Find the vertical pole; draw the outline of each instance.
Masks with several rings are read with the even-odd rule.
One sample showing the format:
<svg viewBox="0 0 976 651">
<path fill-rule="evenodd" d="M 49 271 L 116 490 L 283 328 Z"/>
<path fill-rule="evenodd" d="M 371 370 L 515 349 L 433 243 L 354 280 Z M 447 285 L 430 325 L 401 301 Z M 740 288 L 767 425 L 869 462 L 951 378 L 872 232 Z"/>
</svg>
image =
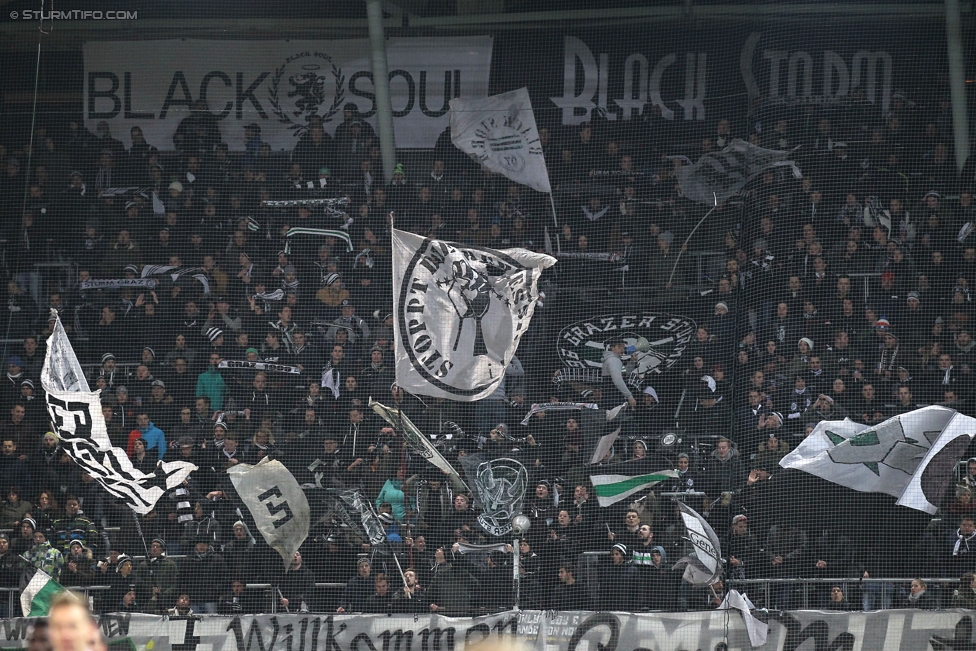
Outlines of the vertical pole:
<svg viewBox="0 0 976 651">
<path fill-rule="evenodd" d="M 514 537 L 513 560 L 513 575 L 515 586 L 515 597 L 514 610 L 518 612 L 520 605 L 520 544 L 518 536 Z"/>
<path fill-rule="evenodd" d="M 381 0 L 366 0 L 366 4 L 370 45 L 370 61 L 374 84 L 378 131 L 382 158 L 385 183 L 391 182 L 396 160 L 396 155 L 388 70 Z"/>
<path fill-rule="evenodd" d="M 945 0 L 947 43 L 952 109 L 954 144 L 957 172 L 961 172 L 970 152 L 970 143 L 967 110 L 965 60 L 965 55 L 962 38 L 959 0 Z"/>
</svg>

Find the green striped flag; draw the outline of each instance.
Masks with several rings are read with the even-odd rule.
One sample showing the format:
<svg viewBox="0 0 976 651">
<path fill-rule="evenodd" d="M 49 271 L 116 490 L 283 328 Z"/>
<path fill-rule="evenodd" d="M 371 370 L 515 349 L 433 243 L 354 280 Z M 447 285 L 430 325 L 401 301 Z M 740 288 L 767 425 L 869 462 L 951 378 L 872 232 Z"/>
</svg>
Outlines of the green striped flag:
<svg viewBox="0 0 976 651">
<path fill-rule="evenodd" d="M 21 599 L 22 612 L 24 617 L 47 617 L 52 599 L 66 589 L 62 586 L 49 575 L 40 569 L 34 569 L 33 575 L 22 590 Z"/>
<path fill-rule="evenodd" d="M 664 470 L 648 474 L 638 475 L 622 475 L 618 474 L 594 475 L 590 477 L 600 506 L 607 507 L 634 494 L 668 479 L 677 477 L 679 473 L 675 470 Z"/>
</svg>

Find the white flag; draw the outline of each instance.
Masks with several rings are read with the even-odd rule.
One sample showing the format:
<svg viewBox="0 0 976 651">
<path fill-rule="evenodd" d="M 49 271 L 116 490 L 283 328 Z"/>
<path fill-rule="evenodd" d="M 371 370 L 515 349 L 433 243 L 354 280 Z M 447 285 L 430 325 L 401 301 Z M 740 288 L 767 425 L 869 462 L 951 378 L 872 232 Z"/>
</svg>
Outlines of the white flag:
<svg viewBox="0 0 976 651">
<path fill-rule="evenodd" d="M 450 101 L 451 117 L 451 136 L 453 144 L 487 169 L 544 193 L 551 193 L 549 178 L 527 88 L 517 90 L 485 98 L 473 99 L 454 98 Z"/>
<path fill-rule="evenodd" d="M 880 492 L 899 498 L 897 504 L 934 514 L 951 480 L 953 467 L 964 454 L 976 430 L 976 419 L 958 413 L 946 407 L 930 406 L 893 417 L 873 427 L 849 421 L 824 421 L 793 451 L 780 461 L 782 468 L 801 470 L 835 483 L 862 492 Z"/>
<path fill-rule="evenodd" d="M 310 524 L 310 508 L 305 495 L 292 474 L 278 461 L 265 458 L 255 465 L 238 464 L 229 468 L 227 472 L 233 485 L 250 512 L 259 531 L 267 543 L 281 555 L 287 570 L 295 554 L 307 537 Z"/>
<path fill-rule="evenodd" d="M 124 502 L 137 513 L 148 514 L 165 491 L 180 485 L 197 466 L 191 463 L 179 461 L 160 463 L 154 473 L 148 475 L 134 468 L 125 450 L 112 446 L 101 409 L 99 392 L 91 392 L 80 365 L 61 323 L 58 319 L 48 342 L 40 382 L 45 392 L 48 411 L 63 449 L 83 471 L 91 476 L 107 491 Z"/>
<path fill-rule="evenodd" d="M 789 167 L 797 179 L 803 177 L 793 160 L 788 160 L 792 152 L 766 149 L 740 139 L 736 139 L 720 151 L 706 154 L 693 164 L 684 166 L 678 169 L 676 173 L 682 195 L 693 201 L 710 205 L 723 202 L 746 186 L 748 182 L 768 169 L 776 167 Z"/>
<path fill-rule="evenodd" d="M 396 383 L 408 392 L 460 401 L 475 401 L 490 395 L 499 385 L 531 320 L 538 297 L 538 280 L 543 270 L 556 263 L 555 258 L 521 249 L 496 250 L 425 238 L 393 228 L 393 280 L 395 313 Z"/>
<path fill-rule="evenodd" d="M 740 593 L 732 588 L 728 593 L 718 609 L 722 610 L 735 609 L 739 611 L 743 618 L 752 647 L 759 648 L 766 644 L 768 633 L 768 625 L 754 616 L 751 611 L 756 608 L 747 595 Z"/>
</svg>

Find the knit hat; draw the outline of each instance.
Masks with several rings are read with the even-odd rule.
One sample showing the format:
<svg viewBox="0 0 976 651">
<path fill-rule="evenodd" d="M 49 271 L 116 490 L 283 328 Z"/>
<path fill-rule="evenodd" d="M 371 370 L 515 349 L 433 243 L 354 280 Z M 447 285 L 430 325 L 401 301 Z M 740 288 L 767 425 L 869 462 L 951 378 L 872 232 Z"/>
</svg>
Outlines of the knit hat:
<svg viewBox="0 0 976 651">
<path fill-rule="evenodd" d="M 206 335 L 210 342 L 214 342 L 217 338 L 223 335 L 223 331 L 217 327 L 213 327 L 207 330 Z"/>
<path fill-rule="evenodd" d="M 19 367 L 23 367 L 23 363 L 22 358 L 16 355 L 13 355 L 8 358 L 8 365 L 18 366 Z"/>
<path fill-rule="evenodd" d="M 735 516 L 732 520 L 732 524 L 734 525 L 741 521 L 744 521 L 748 522 L 748 519 L 746 515 L 740 514 Z"/>
<path fill-rule="evenodd" d="M 807 337 L 802 337 L 804 338 L 799 339 L 799 342 L 806 342 L 807 345 L 811 351 L 814 349 L 814 344 L 813 340 Z"/>
<path fill-rule="evenodd" d="M 167 187 L 171 190 L 175 190 L 178 192 L 182 193 L 183 189 L 183 185 L 178 181 L 174 181 Z"/>
<path fill-rule="evenodd" d="M 166 546 L 165 540 L 160 537 L 156 537 L 152 539 L 151 544 L 159 544 L 163 549 L 165 552 Z"/>
<path fill-rule="evenodd" d="M 383 512 L 385 513 L 379 513 L 378 517 L 379 521 L 383 524 L 384 527 L 391 525 L 394 521 L 392 514 Z"/>
<path fill-rule="evenodd" d="M 33 530 L 37 531 L 37 522 L 33 518 L 27 517 L 22 520 L 22 524 L 28 524 Z"/>
<path fill-rule="evenodd" d="M 723 301 L 719 301 L 721 302 L 716 303 L 715 308 L 716 310 L 720 308 L 722 308 L 727 312 L 729 311 L 729 307 L 727 303 Z"/>
<path fill-rule="evenodd" d="M 334 272 L 327 275 L 323 280 L 323 284 L 327 286 L 339 281 L 341 278 L 340 274 Z"/>
<path fill-rule="evenodd" d="M 156 386 L 165 388 L 165 384 L 162 380 L 156 379 L 151 382 L 151 387 L 156 387 Z"/>
<path fill-rule="evenodd" d="M 122 566 L 126 562 L 133 562 L 132 558 L 128 554 L 122 553 L 117 557 L 116 572 L 119 572 Z"/>
<path fill-rule="evenodd" d="M 154 357 L 155 357 L 155 353 L 153 348 L 149 346 L 145 346 L 143 349 L 143 352 L 148 351 Z"/>
<path fill-rule="evenodd" d="M 878 330 L 889 330 L 891 327 L 890 321 L 886 317 L 881 317 L 876 321 L 875 328 Z"/>
<path fill-rule="evenodd" d="M 113 353 L 106 353 L 101 357 L 101 362 L 104 363 L 109 360 L 115 360 L 116 358 Z"/>
<path fill-rule="evenodd" d="M 365 557 L 363 557 L 358 560 L 357 565 L 363 565 L 363 564 L 367 565 L 371 565 L 371 563 L 369 559 Z"/>
<path fill-rule="evenodd" d="M 33 389 L 35 386 L 32 380 L 28 379 L 26 379 L 21 382 L 21 387 L 25 386 L 29 386 Z"/>
<path fill-rule="evenodd" d="M 920 302 L 919 292 L 913 291 L 908 293 L 907 300 L 914 300 L 918 302 Z"/>
<path fill-rule="evenodd" d="M 615 550 L 620 552 L 622 556 L 627 557 L 628 553 L 627 546 L 622 543 L 617 543 L 612 546 L 611 552 Z"/>
<path fill-rule="evenodd" d="M 405 177 L 405 172 L 404 167 L 402 163 L 397 163 L 395 166 L 393 173 L 394 175 L 399 174 L 404 175 Z"/>
<path fill-rule="evenodd" d="M 246 349 L 245 354 L 249 354 L 253 353 L 255 354 L 259 354 L 259 353 L 258 349 L 251 347 L 250 347 Z"/>
</svg>

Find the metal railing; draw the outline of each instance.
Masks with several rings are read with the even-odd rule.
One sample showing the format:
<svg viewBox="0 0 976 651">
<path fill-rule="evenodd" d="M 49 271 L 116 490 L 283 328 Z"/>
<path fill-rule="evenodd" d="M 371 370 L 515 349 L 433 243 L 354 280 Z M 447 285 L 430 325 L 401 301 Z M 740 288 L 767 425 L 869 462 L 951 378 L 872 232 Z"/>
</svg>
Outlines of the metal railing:
<svg viewBox="0 0 976 651">
<path fill-rule="evenodd" d="M 853 610 L 861 610 L 865 603 L 862 597 L 866 591 L 876 610 L 898 607 L 898 602 L 907 596 L 909 586 L 914 577 L 886 578 L 864 578 L 860 577 L 838 578 L 816 578 L 725 579 L 724 584 L 749 595 L 757 607 L 773 607 L 781 604 L 777 603 L 785 598 L 793 609 L 818 609 L 826 606 L 830 588 L 838 585 Z M 959 586 L 959 578 L 922 578 L 927 587 L 926 591 L 934 600 L 937 607 L 948 608 L 951 604 L 953 589 Z M 866 586 L 878 586 L 872 590 L 866 590 Z"/>
</svg>

